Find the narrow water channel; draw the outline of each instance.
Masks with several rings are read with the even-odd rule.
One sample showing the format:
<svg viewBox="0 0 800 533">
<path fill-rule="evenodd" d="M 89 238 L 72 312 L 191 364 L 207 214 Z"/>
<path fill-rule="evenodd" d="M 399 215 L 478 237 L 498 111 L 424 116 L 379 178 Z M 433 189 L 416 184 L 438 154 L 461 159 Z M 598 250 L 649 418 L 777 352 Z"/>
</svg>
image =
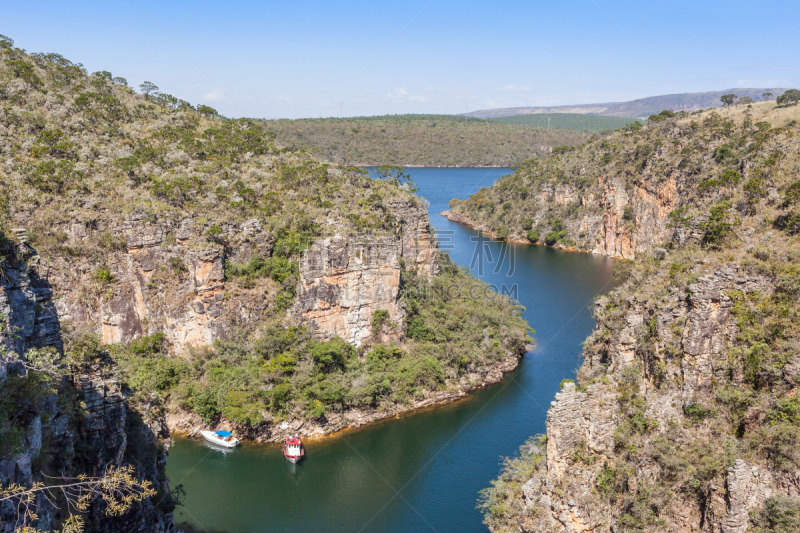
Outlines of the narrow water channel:
<svg viewBox="0 0 800 533">
<path fill-rule="evenodd" d="M 478 233 L 438 216 L 452 197 L 464 198 L 481 187 L 488 186 L 511 169 L 408 168 L 424 199 L 428 200 L 431 224 L 437 231 L 441 246 L 461 266 L 470 266 L 476 275 L 515 296 L 526 308 L 525 317 L 536 330 L 536 347 L 503 382 L 476 392 L 466 400 L 396 420 L 391 420 L 307 446 L 307 461 L 295 467 L 285 462 L 278 447 L 247 444 L 229 454 L 212 450 L 198 441 L 176 438 L 168 458 L 167 473 L 173 484 L 181 484 L 185 490 L 184 505 L 176 510 L 176 522 L 189 524 L 197 531 L 239 533 L 264 532 L 487 532 L 476 506 L 478 492 L 500 473 L 501 457 L 514 455 L 529 436 L 544 432 L 546 412 L 563 378 L 573 377 L 580 362 L 581 343 L 595 326 L 589 308 L 594 296 L 610 291 L 613 259 L 588 254 L 564 252 L 542 246 L 510 245 L 482 240 Z"/>
</svg>

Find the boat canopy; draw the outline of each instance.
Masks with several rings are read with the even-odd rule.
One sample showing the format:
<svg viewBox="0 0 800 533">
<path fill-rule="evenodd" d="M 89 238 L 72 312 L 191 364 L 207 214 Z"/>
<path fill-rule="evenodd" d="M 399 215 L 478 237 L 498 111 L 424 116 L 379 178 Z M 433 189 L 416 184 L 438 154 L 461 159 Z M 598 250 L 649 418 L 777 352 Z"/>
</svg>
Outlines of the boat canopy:
<svg viewBox="0 0 800 533">
<path fill-rule="evenodd" d="M 227 431 L 219 430 L 220 431 L 216 431 L 215 434 L 222 437 L 227 437 L 232 435 L 232 433 Z"/>
</svg>

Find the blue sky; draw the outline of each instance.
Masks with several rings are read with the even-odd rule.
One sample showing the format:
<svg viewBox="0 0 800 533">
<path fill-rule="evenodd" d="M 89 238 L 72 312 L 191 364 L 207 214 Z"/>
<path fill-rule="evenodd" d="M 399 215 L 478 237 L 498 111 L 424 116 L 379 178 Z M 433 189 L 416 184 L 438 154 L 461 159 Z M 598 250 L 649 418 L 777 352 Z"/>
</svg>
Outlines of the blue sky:
<svg viewBox="0 0 800 533">
<path fill-rule="evenodd" d="M 213 106 L 227 116 L 287 118 L 398 113 L 456 113 L 499 107 L 572 104 L 627 100 L 660 94 L 717 90 L 733 87 L 800 87 L 800 31 L 800 2 L 794 1 L 573 0 L 540 2 L 412 0 L 386 2 L 374 0 L 271 2 L 200 0 L 161 2 L 150 0 L 123 0 L 100 2 L 3 2 L 0 31 L 29 52 L 57 52 L 93 71 L 108 70 L 137 86 L 146 79 L 179 98 Z"/>
</svg>

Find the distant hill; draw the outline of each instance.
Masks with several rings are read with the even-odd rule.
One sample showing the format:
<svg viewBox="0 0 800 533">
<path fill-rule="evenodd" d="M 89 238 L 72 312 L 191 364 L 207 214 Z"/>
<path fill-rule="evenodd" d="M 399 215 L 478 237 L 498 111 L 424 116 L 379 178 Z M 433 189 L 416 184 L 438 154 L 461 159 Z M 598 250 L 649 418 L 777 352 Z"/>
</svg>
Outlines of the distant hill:
<svg viewBox="0 0 800 533">
<path fill-rule="evenodd" d="M 283 146 L 302 146 L 317 149 L 322 157 L 332 162 L 350 165 L 368 165 L 399 164 L 407 166 L 453 166 L 464 167 L 487 166 L 510 166 L 533 157 L 547 157 L 554 146 L 576 146 L 586 141 L 590 135 L 582 128 L 552 129 L 540 128 L 456 115 L 424 115 L 416 114 L 347 118 L 258 120 L 264 127 L 277 135 L 276 141 Z"/>
<path fill-rule="evenodd" d="M 331 118 L 322 120 L 329 120 L 334 121 L 338 120 L 357 121 L 434 121 L 438 120 L 443 121 L 463 122 L 468 121 L 485 121 L 487 120 L 464 115 L 436 114 L 391 114 L 389 115 L 360 116 L 341 119 Z"/>
<path fill-rule="evenodd" d="M 748 96 L 758 101 L 763 93 L 770 92 L 776 96 L 782 94 L 787 89 L 777 88 L 735 88 L 726 90 L 696 93 L 685 93 L 657 96 L 639 99 L 626 102 L 620 102 L 544 107 L 522 107 L 479 110 L 463 115 L 479 118 L 492 118 L 551 113 L 583 114 L 616 117 L 627 117 L 642 118 L 668 109 L 673 111 L 722 107 L 720 97 L 725 94 L 733 93 L 740 97 Z"/>
<path fill-rule="evenodd" d="M 593 132 L 619 129 L 638 119 L 633 118 L 625 118 L 613 116 L 606 116 L 571 113 L 538 113 L 534 114 L 526 114 L 488 119 L 489 121 L 549 129 L 584 131 L 589 131 Z M 474 116 L 472 120 L 478 120 Z"/>
</svg>

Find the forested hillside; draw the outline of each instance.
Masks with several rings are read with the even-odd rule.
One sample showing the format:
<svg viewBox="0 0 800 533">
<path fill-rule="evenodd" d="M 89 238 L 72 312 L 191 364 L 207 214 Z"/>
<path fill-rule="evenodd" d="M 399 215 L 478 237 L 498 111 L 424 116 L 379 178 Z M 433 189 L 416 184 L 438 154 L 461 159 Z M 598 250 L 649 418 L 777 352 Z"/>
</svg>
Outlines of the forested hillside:
<svg viewBox="0 0 800 533">
<path fill-rule="evenodd" d="M 800 112 L 796 105 L 777 106 L 772 102 L 699 113 L 661 114 L 642 127 L 613 133 L 544 161 L 529 161 L 491 187 L 453 205 L 458 217 L 502 234 L 628 258 L 618 263 L 618 289 L 594 302 L 597 330 L 584 342 L 584 360 L 575 380 L 565 380 L 547 415 L 547 433 L 524 444 L 520 456 L 507 461 L 502 475 L 482 494 L 487 523 L 492 531 L 740 532 L 788 532 L 800 529 L 800 403 L 800 368 L 798 316 L 800 309 L 800 253 L 798 205 L 800 201 Z"/>
<path fill-rule="evenodd" d="M 509 166 L 533 157 L 546 157 L 555 146 L 580 144 L 588 138 L 588 134 L 581 131 L 546 129 L 496 123 L 449 115 L 440 116 L 422 115 L 400 115 L 396 116 L 333 119 L 263 120 L 259 122 L 266 129 L 276 134 L 276 140 L 280 145 L 314 148 L 324 160 L 349 165 L 372 165 L 395 164 L 414 166 L 453 166 L 460 167 L 483 166 Z"/>
<path fill-rule="evenodd" d="M 87 512 L 94 531 L 172 531 L 172 502 L 163 469 L 165 439 L 172 428 L 189 429 L 203 423 L 262 440 L 279 440 L 284 423 L 300 434 L 321 434 L 382 418 L 415 407 L 456 398 L 474 387 L 497 380 L 517 363 L 527 344 L 527 326 L 514 302 L 484 289 L 485 285 L 438 254 L 423 202 L 413 194 L 403 168 L 385 168 L 378 180 L 359 169 L 321 162 L 302 149 L 278 146 L 274 135 L 252 120 L 225 120 L 207 106 L 193 106 L 145 82 L 138 93 L 107 71 L 92 73 L 58 54 L 30 54 L 13 46 L 12 39 L 0 36 L 0 329 L 0 423 L 4 440 L 0 450 L 0 481 L 14 493 L 1 496 L 22 505 L 20 514 L 4 504 L 0 522 L 4 530 L 25 524 L 45 530 L 59 527 L 70 512 L 76 521 Z M 29 495 L 58 476 L 115 474 L 137 493 L 93 491 L 90 504 L 70 508 L 62 496 L 52 496 L 54 508 Z"/>
<path fill-rule="evenodd" d="M 494 118 L 487 120 L 508 124 L 515 124 L 547 129 L 573 130 L 578 131 L 598 132 L 606 130 L 614 130 L 622 128 L 636 120 L 631 118 L 612 117 L 571 113 L 536 113 Z"/>
</svg>

